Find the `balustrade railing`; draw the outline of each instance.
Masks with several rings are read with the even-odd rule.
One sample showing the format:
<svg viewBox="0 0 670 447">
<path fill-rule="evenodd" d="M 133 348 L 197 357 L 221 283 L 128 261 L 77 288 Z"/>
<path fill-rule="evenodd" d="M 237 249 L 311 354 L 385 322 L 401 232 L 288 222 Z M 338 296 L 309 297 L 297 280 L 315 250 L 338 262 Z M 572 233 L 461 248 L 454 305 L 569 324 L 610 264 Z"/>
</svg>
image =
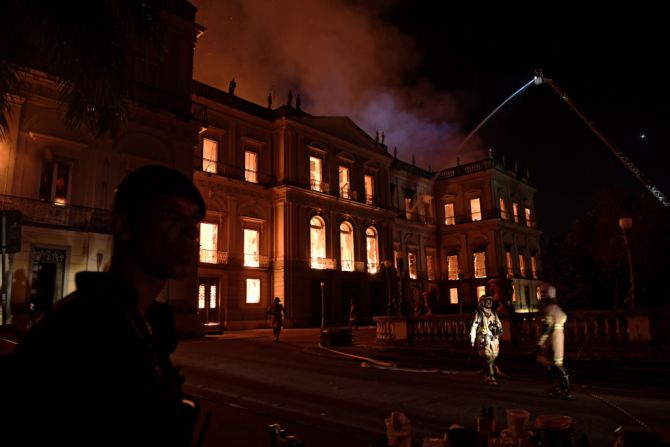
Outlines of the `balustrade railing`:
<svg viewBox="0 0 670 447">
<path fill-rule="evenodd" d="M 111 214 L 109 210 L 71 205 L 58 205 L 54 203 L 27 198 L 4 195 L 0 195 L 0 210 L 19 210 L 22 215 L 22 224 L 29 224 L 56 226 L 79 231 L 106 233 L 111 233 Z"/>
<path fill-rule="evenodd" d="M 200 249 L 199 261 L 202 263 L 213 264 L 228 264 L 228 252 L 216 250 Z"/>
<path fill-rule="evenodd" d="M 648 343 L 653 341 L 654 327 L 653 310 L 613 310 L 609 311 L 579 311 L 569 312 L 565 330 L 565 339 L 567 344 L 580 345 L 584 344 L 617 346 L 629 343 Z M 377 324 L 377 342 L 382 343 L 441 343 L 467 339 L 471 317 L 470 313 L 405 317 L 393 316 L 378 316 L 373 318 Z M 510 319 L 508 315 L 500 315 L 503 325 L 503 340 L 519 345 L 530 346 L 536 342 L 543 330 L 540 315 L 536 313 L 516 314 Z"/>
</svg>

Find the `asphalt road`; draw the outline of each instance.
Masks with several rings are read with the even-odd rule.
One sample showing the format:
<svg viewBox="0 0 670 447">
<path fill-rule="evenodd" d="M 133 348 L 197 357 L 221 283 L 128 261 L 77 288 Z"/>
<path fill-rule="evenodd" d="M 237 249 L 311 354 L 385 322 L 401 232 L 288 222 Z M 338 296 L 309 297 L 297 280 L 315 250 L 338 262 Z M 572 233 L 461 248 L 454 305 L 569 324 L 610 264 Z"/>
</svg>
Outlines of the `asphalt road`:
<svg viewBox="0 0 670 447">
<path fill-rule="evenodd" d="M 204 446 L 268 446 L 267 424 L 278 422 L 290 433 L 305 441 L 307 446 L 366 446 L 385 437 L 384 419 L 393 411 L 403 411 L 411 421 L 415 441 L 430 436 L 440 436 L 454 423 L 472 428 L 481 406 L 493 406 L 499 428 L 506 426 L 505 409 L 522 408 L 531 412 L 531 422 L 538 414 L 561 414 L 573 417 L 576 429 L 584 431 L 593 446 L 612 446 L 614 429 L 621 425 L 634 426 L 643 423 L 655 429 L 664 428 L 670 420 L 670 388 L 636 385 L 634 371 L 628 385 L 615 387 L 574 384 L 572 400 L 556 400 L 546 396 L 547 382 L 531 365 L 521 362 L 505 364 L 505 370 L 513 377 L 501 379 L 498 387 L 487 386 L 473 364 L 464 364 L 462 368 L 453 368 L 458 374 L 372 369 L 359 360 L 338 355 L 318 348 L 318 329 L 295 329 L 283 331 L 281 343 L 273 343 L 270 330 L 242 331 L 203 339 L 182 341 L 174 357 L 175 363 L 182 365 L 187 381 L 186 390 L 199 397 L 205 411 L 211 411 L 210 425 L 204 437 Z M 363 329 L 361 333 L 371 337 L 371 329 Z"/>
</svg>

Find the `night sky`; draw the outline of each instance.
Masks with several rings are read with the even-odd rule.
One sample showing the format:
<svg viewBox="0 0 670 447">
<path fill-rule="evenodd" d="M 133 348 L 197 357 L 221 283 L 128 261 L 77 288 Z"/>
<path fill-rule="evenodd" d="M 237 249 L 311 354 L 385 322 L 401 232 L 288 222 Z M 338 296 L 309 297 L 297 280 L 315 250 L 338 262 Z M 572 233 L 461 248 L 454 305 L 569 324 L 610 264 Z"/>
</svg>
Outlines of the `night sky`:
<svg viewBox="0 0 670 447">
<path fill-rule="evenodd" d="M 197 21 L 209 29 L 197 44 L 194 77 L 224 90 L 234 75 L 240 96 L 264 104 L 268 93 L 273 92 L 275 106 L 281 105 L 289 88 L 303 96 L 303 109 L 312 114 L 348 115 L 372 136 L 377 128 L 385 132 L 388 146 L 398 146 L 399 157 L 409 161 L 414 154 L 418 165 L 435 170 L 454 164 L 457 155 L 463 163 L 482 156 L 490 146 L 496 155 L 529 170 L 536 190 L 536 217 L 545 234 L 544 243 L 567 230 L 592 204 L 597 193 L 609 184 L 619 184 L 640 192 L 644 189 L 549 86 L 531 86 L 492 118 L 462 154 L 455 151 L 463 137 L 498 105 L 532 78 L 534 68 L 542 68 L 546 76 L 555 80 L 595 123 L 667 196 L 670 192 L 667 122 L 670 88 L 660 67 L 667 53 L 670 31 L 661 12 L 638 3 L 626 9 L 588 12 L 585 8 L 551 8 L 549 4 L 530 4 L 525 9 L 493 8 L 478 3 L 467 9 L 443 7 L 454 2 L 325 0 L 269 2 L 261 0 L 197 0 Z"/>
</svg>

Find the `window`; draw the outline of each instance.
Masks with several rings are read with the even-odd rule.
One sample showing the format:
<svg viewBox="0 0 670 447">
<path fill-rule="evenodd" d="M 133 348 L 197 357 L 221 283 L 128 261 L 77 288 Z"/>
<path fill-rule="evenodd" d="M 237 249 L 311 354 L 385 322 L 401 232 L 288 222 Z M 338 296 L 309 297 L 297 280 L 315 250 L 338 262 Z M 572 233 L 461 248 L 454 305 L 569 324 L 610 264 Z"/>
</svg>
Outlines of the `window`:
<svg viewBox="0 0 670 447">
<path fill-rule="evenodd" d="M 40 184 L 39 199 L 45 201 L 52 202 L 57 205 L 67 205 L 69 196 L 71 167 L 69 164 L 56 161 L 51 161 L 45 160 L 43 163 Z"/>
<path fill-rule="evenodd" d="M 448 280 L 457 280 L 459 279 L 458 275 L 459 271 L 458 260 L 458 255 L 447 255 L 448 273 Z"/>
<path fill-rule="evenodd" d="M 366 204 L 371 205 L 375 204 L 374 203 L 374 180 L 373 176 L 369 175 L 365 175 L 364 178 L 365 188 L 366 200 Z"/>
<path fill-rule="evenodd" d="M 340 224 L 340 251 L 341 269 L 344 271 L 354 271 L 354 234 L 352 224 L 345 221 Z"/>
<path fill-rule="evenodd" d="M 405 201 L 406 219 L 411 221 L 412 219 L 412 213 L 413 203 L 412 198 L 406 196 Z"/>
<path fill-rule="evenodd" d="M 205 308 L 206 294 L 206 287 L 203 283 L 199 285 L 198 294 L 198 309 L 203 309 Z"/>
<path fill-rule="evenodd" d="M 200 223 L 200 251 L 199 260 L 203 263 L 217 263 L 218 235 L 218 225 L 210 223 Z"/>
<path fill-rule="evenodd" d="M 260 287 L 261 279 L 246 278 L 246 304 L 256 304 L 260 303 Z"/>
<path fill-rule="evenodd" d="M 206 138 L 203 138 L 202 148 L 203 148 L 202 165 L 202 169 L 204 172 L 217 173 L 218 151 L 218 142 L 214 140 Z"/>
<path fill-rule="evenodd" d="M 484 251 L 474 252 L 474 266 L 475 278 L 486 278 L 486 270 L 485 253 Z"/>
<path fill-rule="evenodd" d="M 313 216 L 310 221 L 310 245 L 311 267 L 317 269 L 322 269 L 324 265 L 324 260 L 326 256 L 325 224 L 322 218 L 318 216 Z"/>
<path fill-rule="evenodd" d="M 517 203 L 513 203 L 513 213 L 514 221 L 515 223 L 519 223 L 519 206 Z"/>
<path fill-rule="evenodd" d="M 244 228 L 244 266 L 249 267 L 259 267 L 260 263 L 259 248 L 259 230 Z"/>
<path fill-rule="evenodd" d="M 426 266 L 427 276 L 428 280 L 435 280 L 434 264 L 433 260 L 434 258 L 432 254 L 428 254 L 426 257 Z"/>
<path fill-rule="evenodd" d="M 458 289 L 456 288 L 450 288 L 449 291 L 449 296 L 450 304 L 458 304 L 459 302 Z"/>
<path fill-rule="evenodd" d="M 525 216 L 526 224 L 528 227 L 532 227 L 531 211 L 529 208 L 525 208 Z"/>
<path fill-rule="evenodd" d="M 455 223 L 454 204 L 452 203 L 447 203 L 444 205 L 445 217 L 445 222 L 444 220 L 445 225 L 454 225 Z"/>
<path fill-rule="evenodd" d="M 478 286 L 476 287 L 477 299 L 479 299 L 482 295 L 486 295 L 486 286 L 482 285 L 483 286 Z"/>
<path fill-rule="evenodd" d="M 505 254 L 506 260 L 507 274 L 511 276 L 514 276 L 513 263 L 512 259 L 512 254 L 510 251 L 506 251 Z"/>
<path fill-rule="evenodd" d="M 348 167 L 344 166 L 339 166 L 339 185 L 340 197 L 347 199 L 351 199 L 350 190 L 350 171 Z"/>
<path fill-rule="evenodd" d="M 416 254 L 412 252 L 408 252 L 408 256 L 409 274 L 410 279 L 417 279 L 417 261 Z"/>
<path fill-rule="evenodd" d="M 508 218 L 505 201 L 503 197 L 500 197 L 499 200 L 501 216 L 502 219 L 507 220 Z"/>
<path fill-rule="evenodd" d="M 481 221 L 482 219 L 480 200 L 479 198 L 475 198 L 470 200 L 471 217 L 472 221 Z"/>
<path fill-rule="evenodd" d="M 370 273 L 376 273 L 379 269 L 379 260 L 378 241 L 376 228 L 371 227 L 366 228 L 366 241 L 367 263 L 367 271 Z"/>
<path fill-rule="evenodd" d="M 310 156 L 310 186 L 312 190 L 317 191 L 323 191 L 322 176 L 322 159 L 318 158 L 319 157 Z"/>
<path fill-rule="evenodd" d="M 257 162 L 258 154 L 252 151 L 245 151 L 245 181 L 254 183 L 258 183 L 258 166 Z"/>
<path fill-rule="evenodd" d="M 521 277 L 526 277 L 525 259 L 523 254 L 520 254 L 519 257 L 519 261 L 520 273 Z"/>
<path fill-rule="evenodd" d="M 531 268 L 532 278 L 534 279 L 538 279 L 537 262 L 537 260 L 535 256 L 531 256 Z"/>
</svg>

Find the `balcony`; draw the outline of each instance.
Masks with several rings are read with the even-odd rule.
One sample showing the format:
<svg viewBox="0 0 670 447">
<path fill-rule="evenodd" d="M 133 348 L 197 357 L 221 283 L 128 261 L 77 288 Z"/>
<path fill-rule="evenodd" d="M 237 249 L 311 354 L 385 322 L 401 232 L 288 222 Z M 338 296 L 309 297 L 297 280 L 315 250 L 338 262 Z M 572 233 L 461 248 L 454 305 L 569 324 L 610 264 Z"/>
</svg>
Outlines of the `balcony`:
<svg viewBox="0 0 670 447">
<path fill-rule="evenodd" d="M 310 260 L 310 266 L 312 269 L 323 270 L 337 270 L 337 259 L 326 258 L 312 257 Z"/>
<path fill-rule="evenodd" d="M 194 170 L 206 173 L 253 183 L 257 183 L 265 185 L 274 185 L 276 181 L 275 177 L 271 175 L 256 171 L 250 170 L 224 163 L 220 161 L 204 159 L 200 156 L 194 156 Z"/>
<path fill-rule="evenodd" d="M 216 250 L 200 249 L 199 259 L 200 263 L 211 264 L 215 264 L 224 265 L 228 263 L 228 252 L 220 251 Z"/>
<path fill-rule="evenodd" d="M 22 223 L 29 225 L 53 226 L 71 230 L 109 234 L 112 234 L 112 225 L 111 212 L 108 210 L 71 205 L 62 205 L 33 199 L 3 195 L 0 195 L 0 210 L 19 210 L 22 214 Z"/>
<path fill-rule="evenodd" d="M 399 217 L 404 217 L 405 221 L 416 223 L 427 225 L 435 225 L 435 218 L 424 214 L 398 209 L 400 210 L 395 210 L 399 213 Z"/>
<path fill-rule="evenodd" d="M 261 268 L 269 268 L 269 257 L 260 255 L 253 253 L 244 253 L 244 261 L 243 263 L 244 267 Z"/>
<path fill-rule="evenodd" d="M 496 208 L 492 209 L 488 209 L 473 213 L 446 217 L 442 224 L 448 226 L 464 224 L 495 219 L 501 219 L 507 222 L 511 222 L 509 213 Z M 534 220 L 529 222 L 520 219 L 516 224 L 521 226 L 525 226 L 531 228 L 538 228 Z"/>
<path fill-rule="evenodd" d="M 366 194 L 365 198 L 365 202 L 367 205 L 374 206 L 376 205 L 374 195 Z"/>
<path fill-rule="evenodd" d="M 310 179 L 310 188 L 311 190 L 325 193 L 329 193 L 329 184 L 315 179 Z"/>
</svg>

